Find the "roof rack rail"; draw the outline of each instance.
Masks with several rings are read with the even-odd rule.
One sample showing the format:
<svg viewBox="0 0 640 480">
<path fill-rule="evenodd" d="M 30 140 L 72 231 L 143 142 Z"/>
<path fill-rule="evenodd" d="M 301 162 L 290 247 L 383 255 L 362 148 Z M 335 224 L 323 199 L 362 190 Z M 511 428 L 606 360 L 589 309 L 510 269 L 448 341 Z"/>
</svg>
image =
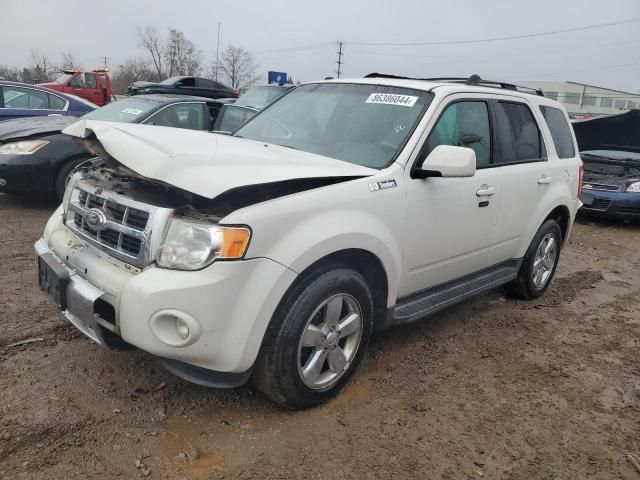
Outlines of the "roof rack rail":
<svg viewBox="0 0 640 480">
<path fill-rule="evenodd" d="M 379 73 L 370 73 L 363 78 L 378 78 L 401 79 L 442 82 L 449 83 L 460 83 L 473 86 L 483 86 L 493 88 L 498 88 L 516 91 L 522 91 L 535 94 L 539 96 L 544 96 L 542 89 L 503 81 L 483 79 L 478 75 L 474 74 L 469 77 L 442 77 L 420 78 L 416 78 Z"/>
</svg>

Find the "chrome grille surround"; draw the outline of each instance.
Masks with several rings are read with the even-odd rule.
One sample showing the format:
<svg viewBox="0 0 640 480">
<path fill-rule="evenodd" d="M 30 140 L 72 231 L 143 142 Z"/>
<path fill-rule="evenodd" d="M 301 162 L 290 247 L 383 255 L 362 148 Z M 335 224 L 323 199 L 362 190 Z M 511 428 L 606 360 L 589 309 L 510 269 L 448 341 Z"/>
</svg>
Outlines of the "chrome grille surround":
<svg viewBox="0 0 640 480">
<path fill-rule="evenodd" d="M 619 191 L 621 187 L 616 185 L 601 184 L 597 183 L 588 182 L 584 182 L 583 184 L 583 188 L 592 190 L 607 191 Z"/>
<path fill-rule="evenodd" d="M 173 213 L 173 209 L 160 207 L 140 202 L 92 184 L 81 179 L 74 184 L 66 210 L 65 225 L 83 240 L 117 259 L 143 269 L 152 262 L 161 243 L 166 224 Z M 106 216 L 106 224 L 100 229 L 93 229 L 84 221 L 92 208 L 102 210 Z"/>
</svg>

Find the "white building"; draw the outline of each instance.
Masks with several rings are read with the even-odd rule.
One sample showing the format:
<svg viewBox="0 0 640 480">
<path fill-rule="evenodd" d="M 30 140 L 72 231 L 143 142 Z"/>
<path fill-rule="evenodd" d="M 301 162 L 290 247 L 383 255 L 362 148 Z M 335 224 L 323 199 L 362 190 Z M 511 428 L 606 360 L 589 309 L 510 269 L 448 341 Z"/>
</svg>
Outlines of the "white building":
<svg viewBox="0 0 640 480">
<path fill-rule="evenodd" d="M 581 116 L 587 114 L 596 115 L 622 113 L 631 109 L 640 108 L 640 93 L 632 93 L 567 81 L 527 81 L 526 84 L 542 89 L 545 96 L 561 102 L 570 114 L 576 116 Z"/>
</svg>

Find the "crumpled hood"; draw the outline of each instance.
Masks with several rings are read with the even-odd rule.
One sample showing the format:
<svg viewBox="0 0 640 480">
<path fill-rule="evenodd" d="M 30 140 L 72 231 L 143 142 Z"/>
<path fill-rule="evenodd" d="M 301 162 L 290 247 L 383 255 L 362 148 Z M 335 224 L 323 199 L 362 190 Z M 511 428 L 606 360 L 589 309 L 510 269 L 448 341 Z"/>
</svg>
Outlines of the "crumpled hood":
<svg viewBox="0 0 640 480">
<path fill-rule="evenodd" d="M 640 153 L 640 110 L 635 109 L 622 114 L 606 116 L 585 120 L 574 120 L 572 124 L 576 137 L 580 152 L 594 150 L 612 150 L 633 152 Z"/>
<path fill-rule="evenodd" d="M 33 136 L 59 132 L 69 125 L 78 121 L 78 117 L 52 116 L 44 116 L 42 117 L 29 117 L 0 121 L 0 142 L 25 138 Z"/>
<path fill-rule="evenodd" d="M 277 182 L 294 179 L 349 177 L 362 177 L 377 174 L 377 170 L 289 148 L 224 135 L 166 127 L 85 120 L 81 120 L 65 129 L 63 133 L 83 138 L 94 134 L 106 152 L 117 161 L 144 177 L 161 181 L 190 192 L 209 198 L 213 198 L 228 190 L 244 186 Z"/>
</svg>

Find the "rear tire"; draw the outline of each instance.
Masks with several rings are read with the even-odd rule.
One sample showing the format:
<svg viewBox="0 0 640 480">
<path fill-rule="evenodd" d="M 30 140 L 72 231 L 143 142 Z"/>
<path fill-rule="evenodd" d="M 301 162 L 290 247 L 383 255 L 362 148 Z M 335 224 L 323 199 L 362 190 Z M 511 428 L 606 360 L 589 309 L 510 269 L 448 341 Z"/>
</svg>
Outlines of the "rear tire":
<svg viewBox="0 0 640 480">
<path fill-rule="evenodd" d="M 57 200 L 61 202 L 63 198 L 64 194 L 66 188 L 67 180 L 72 171 L 80 164 L 88 160 L 88 158 L 78 159 L 72 160 L 63 165 L 56 176 L 54 187 L 54 193 Z"/>
<path fill-rule="evenodd" d="M 334 265 L 315 272 L 305 278 L 289 292 L 277 310 L 265 335 L 262 348 L 254 369 L 253 382 L 265 395 L 277 403 L 291 409 L 304 409 L 321 404 L 333 397 L 345 386 L 364 356 L 371 335 L 373 322 L 373 299 L 367 282 L 359 273 L 345 266 Z"/>
<path fill-rule="evenodd" d="M 562 231 L 557 221 L 553 219 L 547 219 L 536 233 L 524 257 L 516 279 L 506 285 L 507 292 L 512 296 L 523 299 L 532 299 L 541 296 L 551 283 L 558 264 L 562 242 Z"/>
</svg>

